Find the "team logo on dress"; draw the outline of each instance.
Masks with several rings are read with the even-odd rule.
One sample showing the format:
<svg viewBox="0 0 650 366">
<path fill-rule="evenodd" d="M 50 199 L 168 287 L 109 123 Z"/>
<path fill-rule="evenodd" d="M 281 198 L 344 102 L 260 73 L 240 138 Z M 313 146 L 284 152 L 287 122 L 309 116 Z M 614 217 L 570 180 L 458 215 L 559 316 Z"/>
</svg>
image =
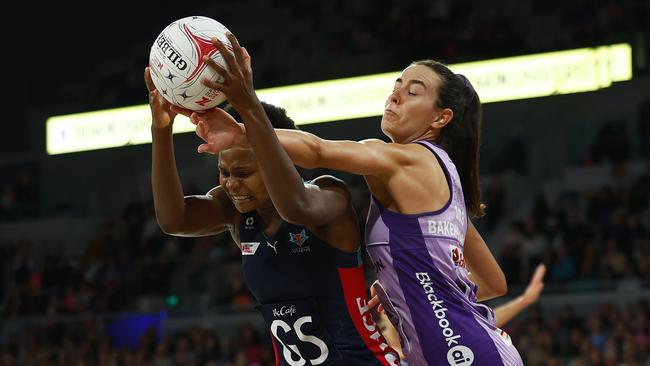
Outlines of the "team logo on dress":
<svg viewBox="0 0 650 366">
<path fill-rule="evenodd" d="M 293 248 L 291 249 L 293 253 L 299 253 L 311 251 L 309 246 L 303 246 L 303 245 L 309 238 L 304 228 L 300 233 L 289 233 L 289 238 L 290 242 L 294 243 L 298 246 L 297 248 Z"/>
<path fill-rule="evenodd" d="M 253 255 L 257 252 L 256 251 L 260 244 L 259 242 L 242 242 L 241 245 L 242 255 Z"/>
<path fill-rule="evenodd" d="M 465 268 L 466 266 L 464 255 L 461 249 L 454 245 L 449 245 L 451 260 L 455 267 L 458 267 Z"/>
<path fill-rule="evenodd" d="M 277 241 L 273 241 L 275 242 L 272 244 L 271 243 L 267 241 L 267 246 L 272 248 L 276 255 L 277 255 L 277 251 L 276 247 L 277 245 Z"/>
<path fill-rule="evenodd" d="M 253 229 L 254 222 L 254 218 L 252 217 L 247 217 L 245 221 L 245 228 L 246 230 L 250 230 Z"/>
<path fill-rule="evenodd" d="M 295 305 L 290 305 L 292 306 L 283 306 L 279 309 L 273 308 L 272 312 L 274 317 L 287 316 L 293 316 L 296 314 L 296 310 Z"/>
<path fill-rule="evenodd" d="M 508 333 L 501 329 L 497 327 L 495 330 L 495 331 L 502 339 L 505 342 L 507 346 L 512 346 L 512 340 Z"/>
</svg>

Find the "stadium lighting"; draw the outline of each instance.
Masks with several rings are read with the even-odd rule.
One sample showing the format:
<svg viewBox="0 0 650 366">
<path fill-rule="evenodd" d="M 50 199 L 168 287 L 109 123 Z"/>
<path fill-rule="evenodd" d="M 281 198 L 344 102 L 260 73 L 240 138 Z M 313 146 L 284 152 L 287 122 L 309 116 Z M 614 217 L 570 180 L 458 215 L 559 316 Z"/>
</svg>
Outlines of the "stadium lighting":
<svg viewBox="0 0 650 366">
<path fill-rule="evenodd" d="M 464 74 L 474 85 L 483 103 L 488 103 L 593 91 L 608 87 L 614 82 L 632 79 L 632 52 L 630 44 L 616 44 L 605 46 L 536 54 L 448 65 L 454 72 Z M 385 99 L 392 88 L 395 80 L 400 75 L 400 71 L 257 90 L 260 99 L 283 107 L 298 125 L 348 120 L 381 115 Z M 140 144 L 151 142 L 150 129 L 151 118 L 148 104 L 129 107 L 50 117 L 46 123 L 46 150 L 50 155 Z M 194 127 L 185 116 L 178 116 L 174 126 L 174 133 L 180 133 L 194 131 Z"/>
</svg>

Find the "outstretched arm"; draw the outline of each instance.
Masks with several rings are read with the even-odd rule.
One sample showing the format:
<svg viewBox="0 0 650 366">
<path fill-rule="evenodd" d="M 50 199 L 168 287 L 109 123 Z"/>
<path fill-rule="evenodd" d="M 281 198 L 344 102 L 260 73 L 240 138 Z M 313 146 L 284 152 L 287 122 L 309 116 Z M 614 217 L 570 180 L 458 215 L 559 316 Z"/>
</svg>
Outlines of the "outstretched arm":
<svg viewBox="0 0 650 366">
<path fill-rule="evenodd" d="M 277 138 L 291 160 L 297 165 L 308 169 L 317 168 L 327 168 L 362 175 L 390 175 L 402 167 L 413 164 L 415 160 L 411 151 L 412 146 L 384 142 L 378 139 L 368 139 L 360 141 L 340 140 L 326 140 L 306 131 L 282 129 L 274 129 Z M 238 124 L 233 119 L 215 118 L 211 114 L 219 108 L 200 114 L 172 106 L 172 110 L 190 117 L 191 121 L 197 125 L 196 132 L 205 142 L 198 147 L 198 152 L 203 153 L 217 154 L 222 151 L 241 144 L 250 133 L 243 124 Z"/>
<path fill-rule="evenodd" d="M 477 297 L 479 301 L 487 300 L 504 295 L 507 291 L 507 283 L 503 272 L 483 239 L 474 226 L 469 220 L 467 234 L 465 240 L 464 251 L 464 255 L 472 281 L 478 286 L 478 290 Z"/>
<path fill-rule="evenodd" d="M 410 163 L 410 157 L 405 146 L 391 143 L 387 143 L 377 139 L 369 139 L 360 141 L 338 140 L 326 140 L 308 132 L 300 131 L 277 129 L 276 133 L 282 145 L 290 157 L 297 165 L 307 168 L 326 168 L 343 171 L 360 175 L 390 175 L 402 166 Z"/>
<path fill-rule="evenodd" d="M 524 293 L 520 296 L 494 309 L 496 320 L 496 326 L 501 327 L 504 325 L 530 305 L 538 301 L 540 295 L 543 289 L 544 285 L 543 281 L 546 270 L 545 264 L 539 264 L 536 269 L 532 278 Z"/>
<path fill-rule="evenodd" d="M 149 99 L 152 116 L 152 171 L 151 180 L 156 216 L 159 225 L 165 233 L 180 236 L 199 236 L 215 234 L 229 229 L 233 223 L 234 208 L 220 187 L 215 188 L 205 195 L 184 197 L 182 188 L 176 166 L 173 146 L 172 127 L 176 113 L 170 110 L 170 105 L 157 91 L 151 77 L 149 68 L 145 68 L 145 82 L 149 91 Z"/>
</svg>

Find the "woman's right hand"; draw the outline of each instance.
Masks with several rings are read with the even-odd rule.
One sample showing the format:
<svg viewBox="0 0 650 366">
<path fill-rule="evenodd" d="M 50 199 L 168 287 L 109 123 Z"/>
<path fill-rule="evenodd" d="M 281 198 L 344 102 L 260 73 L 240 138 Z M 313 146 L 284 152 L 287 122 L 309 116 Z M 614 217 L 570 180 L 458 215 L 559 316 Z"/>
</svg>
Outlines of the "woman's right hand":
<svg viewBox="0 0 650 366">
<path fill-rule="evenodd" d="M 150 67 L 146 67 L 144 73 L 145 84 L 146 84 L 149 94 L 149 103 L 152 115 L 152 127 L 161 128 L 166 128 L 172 124 L 177 113 L 171 110 L 171 105 L 157 90 L 150 75 Z"/>
</svg>

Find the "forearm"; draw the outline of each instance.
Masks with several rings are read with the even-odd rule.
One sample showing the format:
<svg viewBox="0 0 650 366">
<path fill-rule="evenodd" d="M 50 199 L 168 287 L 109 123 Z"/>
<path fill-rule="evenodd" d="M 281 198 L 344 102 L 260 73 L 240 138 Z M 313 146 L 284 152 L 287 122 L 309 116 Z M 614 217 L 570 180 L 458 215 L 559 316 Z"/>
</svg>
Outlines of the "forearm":
<svg viewBox="0 0 650 366">
<path fill-rule="evenodd" d="M 308 132 L 297 130 L 275 129 L 276 134 L 282 146 L 290 158 L 296 165 L 309 169 L 321 167 L 320 144 L 323 140 L 316 136 Z"/>
<path fill-rule="evenodd" d="M 308 203 L 307 194 L 302 177 L 298 173 L 293 162 L 281 144 L 262 106 L 259 104 L 250 109 L 240 112 L 246 131 L 248 141 L 254 149 L 259 168 L 270 196 L 279 212 L 286 219 L 299 213 Z"/>
<path fill-rule="evenodd" d="M 152 126 L 152 173 L 151 177 L 155 211 L 157 220 L 163 231 L 167 232 L 173 229 L 178 223 L 183 214 L 185 206 L 183 192 L 176 166 L 173 147 L 172 126 L 171 125 L 161 128 Z"/>
<path fill-rule="evenodd" d="M 497 327 L 501 327 L 511 320 L 529 305 L 525 302 L 523 297 L 521 295 L 515 299 L 508 302 L 494 309 L 495 318 Z"/>
<path fill-rule="evenodd" d="M 282 145 L 296 165 L 307 168 L 325 168 L 360 175 L 392 175 L 403 166 L 413 164 L 413 158 L 408 149 L 399 144 L 388 144 L 378 139 L 369 139 L 360 141 L 342 140 L 332 140 L 322 139 L 310 133 L 302 131 L 275 129 L 276 133 Z"/>
</svg>

